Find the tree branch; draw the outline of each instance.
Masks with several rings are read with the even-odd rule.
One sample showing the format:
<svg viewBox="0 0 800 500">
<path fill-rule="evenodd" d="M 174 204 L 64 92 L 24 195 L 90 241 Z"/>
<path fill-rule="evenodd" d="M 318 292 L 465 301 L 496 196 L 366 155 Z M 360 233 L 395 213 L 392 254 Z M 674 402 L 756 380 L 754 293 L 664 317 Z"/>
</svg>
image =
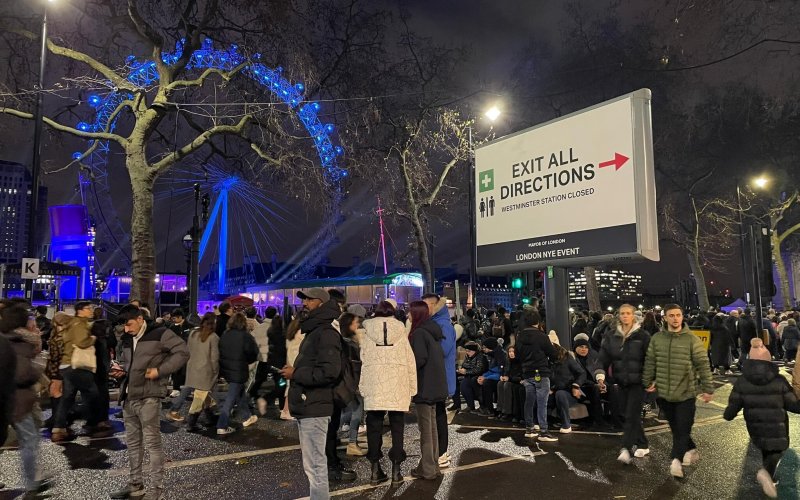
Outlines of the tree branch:
<svg viewBox="0 0 800 500">
<path fill-rule="evenodd" d="M 213 136 L 224 134 L 228 134 L 243 135 L 244 130 L 253 117 L 246 115 L 235 125 L 218 125 L 213 127 L 201 134 L 188 144 L 164 157 L 153 165 L 154 172 L 160 172 L 168 168 L 183 158 L 204 146 Z"/>
<path fill-rule="evenodd" d="M 247 67 L 248 63 L 242 63 L 229 71 L 226 71 L 215 68 L 208 68 L 197 78 L 190 80 L 175 80 L 166 86 L 166 91 L 171 91 L 183 87 L 193 87 L 202 86 L 207 78 L 214 74 L 216 74 L 226 81 L 230 81 L 231 78 L 242 70 Z"/>
<path fill-rule="evenodd" d="M 43 117 L 43 122 L 56 130 L 87 139 L 98 139 L 115 141 L 124 147 L 127 145 L 128 141 L 124 138 L 116 134 L 107 132 L 87 132 L 63 125 L 55 121 L 48 117 Z M 34 119 L 34 114 L 24 112 L 11 108 L 2 107 L 0 112 L 21 118 L 28 119 Z"/>
</svg>

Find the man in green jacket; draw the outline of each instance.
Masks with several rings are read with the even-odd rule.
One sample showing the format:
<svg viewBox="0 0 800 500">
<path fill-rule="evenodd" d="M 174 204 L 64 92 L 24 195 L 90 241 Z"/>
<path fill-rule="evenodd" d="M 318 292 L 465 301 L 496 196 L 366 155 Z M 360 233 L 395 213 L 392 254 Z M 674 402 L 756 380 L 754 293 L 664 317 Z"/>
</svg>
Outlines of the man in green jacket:
<svg viewBox="0 0 800 500">
<path fill-rule="evenodd" d="M 664 309 L 667 327 L 653 336 L 648 347 L 643 374 L 643 384 L 648 392 L 658 391 L 658 405 L 663 411 L 669 423 L 673 436 L 670 471 L 671 475 L 677 478 L 683 477 L 683 466 L 694 464 L 699 458 L 699 453 L 691 437 L 691 431 L 694 421 L 696 409 L 696 397 L 700 392 L 704 402 L 708 403 L 712 400 L 713 386 L 708 356 L 701 339 L 691 333 L 687 326 L 683 326 L 683 315 L 681 307 L 676 304 L 668 304 Z"/>
</svg>

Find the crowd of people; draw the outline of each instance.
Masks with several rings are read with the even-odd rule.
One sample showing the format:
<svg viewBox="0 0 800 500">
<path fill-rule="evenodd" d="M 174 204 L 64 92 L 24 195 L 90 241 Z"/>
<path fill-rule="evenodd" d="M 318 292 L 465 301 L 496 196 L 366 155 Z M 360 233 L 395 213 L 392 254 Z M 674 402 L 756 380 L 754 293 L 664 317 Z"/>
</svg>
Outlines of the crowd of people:
<svg viewBox="0 0 800 500">
<path fill-rule="evenodd" d="M 147 305 L 134 301 L 115 311 L 113 322 L 104 318 L 104 309 L 86 301 L 74 304 L 74 316 L 59 312 L 49 320 L 46 308 L 33 309 L 22 299 L 0 303 L 0 365 L 11 368 L 0 383 L 0 443 L 5 441 L 9 424 L 17 435 L 27 498 L 36 498 L 52 484 L 37 467 L 40 427 L 51 430 L 50 439 L 57 444 L 74 439 L 71 423 L 82 419 L 91 438 L 111 436 L 109 385 L 118 385 L 130 464 L 129 484 L 111 498 L 164 498 L 164 455 L 160 434 L 161 402 L 172 401 L 166 418 L 193 432 L 208 429 L 221 438 L 251 426 L 266 414 L 296 422 L 311 499 L 329 498 L 330 481 L 353 481 L 358 477 L 337 451 L 342 431 L 347 437 L 346 457 L 365 457 L 371 463 L 370 484 L 402 483 L 401 465 L 407 458 L 404 431 L 407 413 L 414 410 L 420 436 L 420 459 L 410 475 L 432 481 L 451 465 L 448 437 L 448 410 L 523 427 L 525 438 L 551 444 L 581 424 L 597 432 L 622 430 L 618 460 L 626 465 L 651 453 L 642 421 L 648 410 L 670 425 L 673 441 L 669 474 L 679 479 L 701 456 L 691 436 L 698 396 L 707 403 L 713 398 L 712 370 L 722 377 L 737 375 L 724 417 L 731 420 L 743 409 L 748 431 L 764 458 L 756 477 L 766 494 L 774 498 L 777 466 L 789 443 L 787 411 L 800 413 L 800 374 L 795 370 L 793 386 L 780 374 L 775 359 L 794 367 L 800 339 L 796 313 L 767 311 L 758 319 L 749 310 L 687 314 L 675 303 L 646 313 L 626 303 L 613 314 L 576 312 L 567 336 L 548 329 L 536 303 L 516 310 L 468 311 L 461 317 L 451 317 L 446 299 L 431 293 L 403 308 L 390 298 L 370 308 L 348 303 L 341 290 L 314 288 L 297 292 L 304 306 L 286 323 L 275 307 L 267 307 L 263 319 L 253 307 L 235 310 L 226 301 L 200 318 L 186 318 L 180 308 L 153 319 Z M 388 454 L 390 474 L 383 469 L 383 429 L 387 423 L 392 439 Z M 51 417 L 39 422 L 40 392 L 50 397 Z M 690 331 L 689 326 L 710 330 L 710 347 Z M 44 348 L 46 363 L 41 370 L 36 360 Z M 144 452 L 149 454 L 149 475 L 143 471 Z M 357 438 L 365 433 L 368 447 L 363 450 Z"/>
</svg>

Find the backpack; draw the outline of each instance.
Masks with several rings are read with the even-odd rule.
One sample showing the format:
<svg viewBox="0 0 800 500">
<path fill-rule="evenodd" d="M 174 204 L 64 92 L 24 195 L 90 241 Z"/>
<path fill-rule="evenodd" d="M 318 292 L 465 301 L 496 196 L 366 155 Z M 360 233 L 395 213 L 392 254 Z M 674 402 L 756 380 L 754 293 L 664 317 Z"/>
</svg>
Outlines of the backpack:
<svg viewBox="0 0 800 500">
<path fill-rule="evenodd" d="M 350 342 L 341 337 L 341 359 L 342 369 L 339 377 L 333 389 L 333 396 L 334 404 L 341 408 L 345 407 L 355 400 L 358 389 L 359 382 L 357 376 L 360 372 L 361 361 L 360 361 L 358 349 Z"/>
<path fill-rule="evenodd" d="M 500 338 L 504 337 L 505 333 L 504 322 L 503 318 L 499 317 L 493 319 L 491 331 L 491 336 L 495 338 Z"/>
</svg>

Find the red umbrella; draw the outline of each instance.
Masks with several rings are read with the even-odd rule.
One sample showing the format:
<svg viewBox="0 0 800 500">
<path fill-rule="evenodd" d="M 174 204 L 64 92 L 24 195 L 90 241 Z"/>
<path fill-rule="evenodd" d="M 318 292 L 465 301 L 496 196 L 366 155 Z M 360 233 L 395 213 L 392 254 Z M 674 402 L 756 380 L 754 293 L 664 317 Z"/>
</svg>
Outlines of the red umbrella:
<svg viewBox="0 0 800 500">
<path fill-rule="evenodd" d="M 254 301 L 250 298 L 245 296 L 239 295 L 234 295 L 224 299 L 235 309 L 239 309 L 254 306 Z"/>
</svg>

